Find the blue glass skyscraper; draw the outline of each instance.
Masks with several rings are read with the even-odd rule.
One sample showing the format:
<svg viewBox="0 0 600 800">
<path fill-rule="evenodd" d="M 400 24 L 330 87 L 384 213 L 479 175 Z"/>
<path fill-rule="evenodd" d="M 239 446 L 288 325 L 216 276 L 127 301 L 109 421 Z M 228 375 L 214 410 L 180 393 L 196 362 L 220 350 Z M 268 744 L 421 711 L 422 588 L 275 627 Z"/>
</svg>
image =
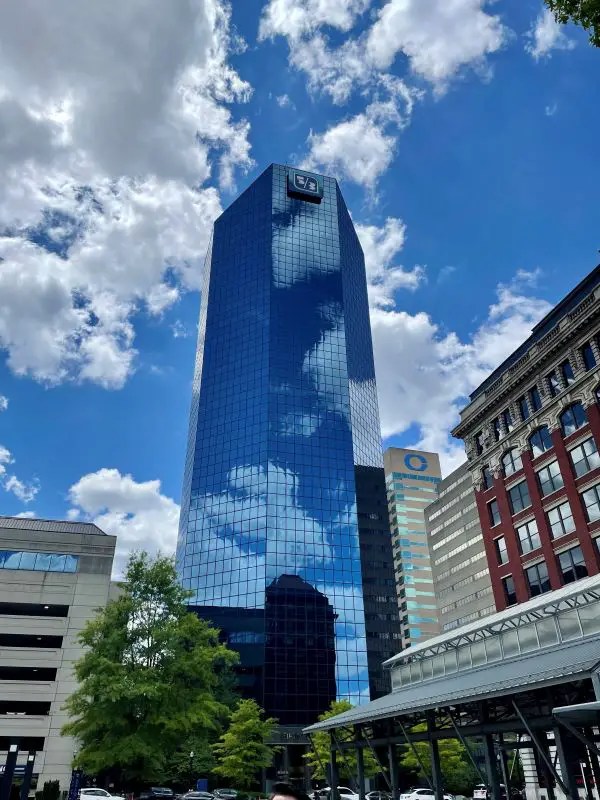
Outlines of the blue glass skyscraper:
<svg viewBox="0 0 600 800">
<path fill-rule="evenodd" d="M 380 475 L 385 499 L 379 422 L 363 253 L 336 180 L 272 164 L 216 221 L 204 273 L 198 346 L 176 565 L 183 585 L 192 591 L 195 609 L 222 629 L 229 644 L 241 653 L 241 686 L 285 726 L 312 723 L 336 696 L 356 703 L 370 696 L 355 468 L 366 468 L 371 482 Z M 394 595 L 392 571 L 387 592 Z"/>
</svg>

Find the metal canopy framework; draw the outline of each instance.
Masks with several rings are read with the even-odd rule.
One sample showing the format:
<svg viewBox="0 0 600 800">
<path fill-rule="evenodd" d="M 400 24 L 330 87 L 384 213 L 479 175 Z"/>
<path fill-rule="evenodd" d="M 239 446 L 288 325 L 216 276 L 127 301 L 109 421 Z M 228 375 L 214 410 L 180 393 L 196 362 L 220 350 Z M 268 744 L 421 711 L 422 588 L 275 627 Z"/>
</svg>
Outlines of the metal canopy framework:
<svg viewBox="0 0 600 800">
<path fill-rule="evenodd" d="M 337 766 L 347 750 L 387 752 L 391 789 L 396 800 L 399 794 L 396 746 L 414 747 L 417 742 L 429 743 L 431 771 L 426 777 L 439 800 L 443 800 L 443 780 L 439 761 L 438 742 L 445 739 L 458 739 L 466 746 L 468 756 L 484 776 L 494 800 L 502 800 L 501 782 L 509 789 L 510 779 L 507 769 L 507 752 L 531 749 L 531 758 L 549 800 L 556 800 L 555 788 L 571 800 L 578 800 L 577 778 L 585 768 L 592 784 L 600 788 L 600 695 L 598 677 L 600 670 L 600 629 L 593 627 L 598 632 L 548 646 L 442 677 L 417 681 L 377 700 L 306 728 L 307 735 L 327 731 L 331 740 L 331 759 L 329 770 L 332 789 L 337 786 Z M 394 669 L 406 669 L 406 664 L 493 636 L 501 639 L 503 632 L 587 606 L 588 619 L 600 597 L 600 576 L 595 576 L 491 617 L 404 651 L 387 663 Z M 357 783 L 360 794 L 364 797 L 364 776 L 359 756 Z M 474 739 L 485 760 L 484 770 L 477 762 L 472 751 Z"/>
<path fill-rule="evenodd" d="M 528 601 L 496 613 L 452 631 L 429 639 L 424 642 L 406 649 L 384 662 L 384 666 L 392 667 L 400 663 L 409 663 L 451 650 L 462 644 L 479 641 L 496 635 L 501 632 L 525 626 L 543 618 L 554 615 L 561 611 L 571 610 L 600 600 L 600 576 L 596 575 L 565 586 L 551 593 L 540 595 Z"/>
</svg>

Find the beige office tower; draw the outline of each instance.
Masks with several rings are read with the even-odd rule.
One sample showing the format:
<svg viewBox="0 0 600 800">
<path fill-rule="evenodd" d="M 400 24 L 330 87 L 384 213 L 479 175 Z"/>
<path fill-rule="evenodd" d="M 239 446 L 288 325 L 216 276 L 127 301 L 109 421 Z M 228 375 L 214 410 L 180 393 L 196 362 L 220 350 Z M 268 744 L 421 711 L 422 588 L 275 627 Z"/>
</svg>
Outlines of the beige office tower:
<svg viewBox="0 0 600 800">
<path fill-rule="evenodd" d="M 439 458 L 435 453 L 391 447 L 384 452 L 384 461 L 397 593 L 398 597 L 403 640 L 403 649 L 420 642 L 440 632 L 440 628 L 432 575 L 431 555 L 429 549 L 425 523 L 425 508 L 438 497 L 438 489 L 441 478 Z"/>
</svg>

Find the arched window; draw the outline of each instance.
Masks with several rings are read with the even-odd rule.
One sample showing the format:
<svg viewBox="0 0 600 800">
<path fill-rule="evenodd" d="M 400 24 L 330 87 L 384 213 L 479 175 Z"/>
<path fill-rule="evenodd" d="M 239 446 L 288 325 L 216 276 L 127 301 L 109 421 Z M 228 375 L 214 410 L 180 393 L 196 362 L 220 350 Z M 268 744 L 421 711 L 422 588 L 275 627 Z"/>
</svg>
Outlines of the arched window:
<svg viewBox="0 0 600 800">
<path fill-rule="evenodd" d="M 503 454 L 501 461 L 504 474 L 507 477 L 522 469 L 522 462 L 520 453 L 516 449 L 512 449 Z"/>
<path fill-rule="evenodd" d="M 547 426 L 542 426 L 531 435 L 529 439 L 530 447 L 534 458 L 551 449 L 553 446 L 550 432 Z"/>
<path fill-rule="evenodd" d="M 567 436 L 583 426 L 587 421 L 585 411 L 581 403 L 577 402 L 568 407 L 560 414 L 559 419 L 564 436 Z"/>
</svg>

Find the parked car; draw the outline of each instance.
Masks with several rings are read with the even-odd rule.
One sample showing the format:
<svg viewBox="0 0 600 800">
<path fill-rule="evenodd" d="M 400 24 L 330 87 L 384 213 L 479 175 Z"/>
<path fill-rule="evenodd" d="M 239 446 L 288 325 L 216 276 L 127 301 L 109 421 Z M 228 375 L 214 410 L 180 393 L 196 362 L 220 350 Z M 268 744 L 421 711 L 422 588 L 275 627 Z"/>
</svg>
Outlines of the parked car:
<svg viewBox="0 0 600 800">
<path fill-rule="evenodd" d="M 347 787 L 339 785 L 337 789 L 340 800 L 360 800 L 358 793 Z M 330 797 L 331 791 L 331 787 L 325 787 L 319 790 L 315 790 L 314 795 L 315 800 L 319 798 L 326 800 Z"/>
<path fill-rule="evenodd" d="M 139 796 L 139 800 L 174 800 L 175 796 L 172 789 L 165 787 L 152 787 L 149 789 L 141 792 Z"/>
<path fill-rule="evenodd" d="M 182 800 L 214 800 L 214 796 L 212 793 L 205 791 L 192 790 L 182 795 Z"/>
<path fill-rule="evenodd" d="M 92 800 L 92 798 L 101 798 L 104 800 L 124 800 L 123 796 L 114 795 L 104 789 L 96 787 L 89 787 L 87 788 L 82 788 L 79 793 L 79 800 Z"/>
<path fill-rule="evenodd" d="M 414 788 L 400 795 L 400 800 L 435 800 L 435 794 L 433 790 L 429 788 Z M 444 800 L 454 800 L 453 795 L 446 793 L 443 794 Z"/>
<path fill-rule="evenodd" d="M 376 790 L 370 792 L 366 794 L 366 800 L 392 800 L 392 796 L 391 793 L 384 791 Z"/>
<path fill-rule="evenodd" d="M 237 800 L 239 793 L 237 790 L 228 788 L 220 788 L 214 790 L 213 795 L 216 800 Z"/>
</svg>

